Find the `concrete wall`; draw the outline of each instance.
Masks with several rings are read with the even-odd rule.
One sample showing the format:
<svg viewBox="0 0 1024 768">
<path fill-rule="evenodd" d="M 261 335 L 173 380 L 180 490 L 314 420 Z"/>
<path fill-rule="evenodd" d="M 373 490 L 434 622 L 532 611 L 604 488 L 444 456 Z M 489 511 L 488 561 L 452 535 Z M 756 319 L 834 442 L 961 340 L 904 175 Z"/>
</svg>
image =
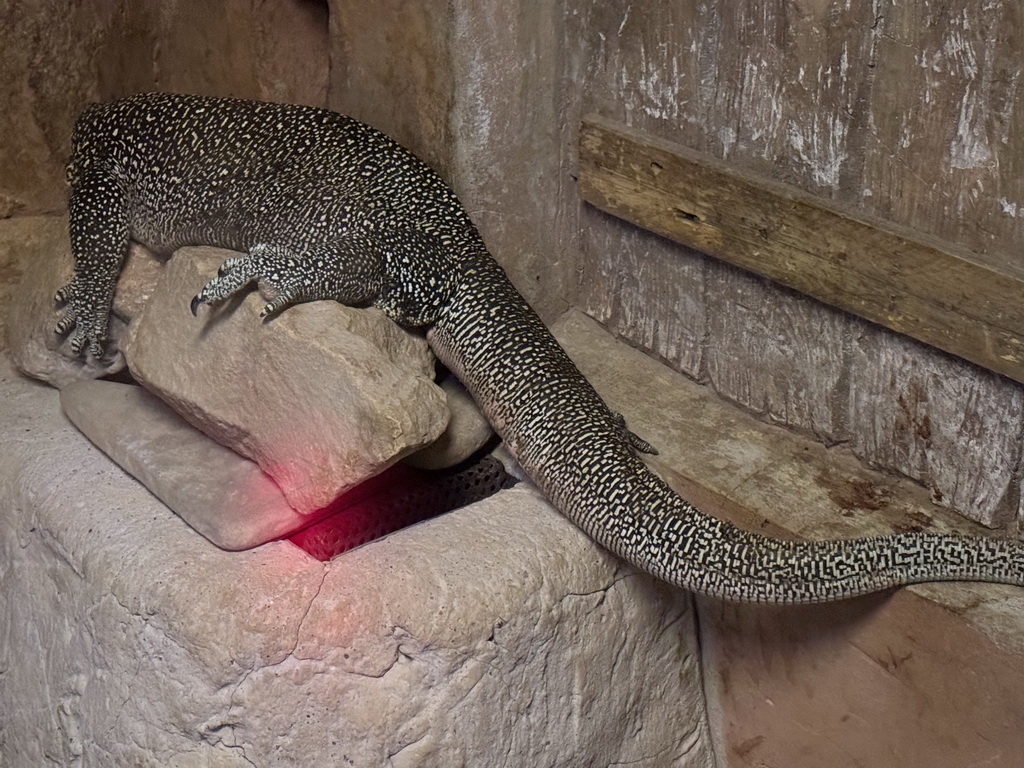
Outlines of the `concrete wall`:
<svg viewBox="0 0 1024 768">
<path fill-rule="evenodd" d="M 70 4 L 54 0 L 26 3 L 5 0 L 0 6 L 0 93 L 5 108 L 0 128 L 0 218 L 58 211 L 65 205 L 64 172 L 74 120 L 87 103 L 150 90 L 170 90 L 218 95 L 286 100 L 323 105 L 327 86 L 327 10 L 323 4 L 302 0 L 273 3 L 239 0 L 210 4 L 194 0 L 175 0 L 160 4 L 92 1 Z"/>
</svg>

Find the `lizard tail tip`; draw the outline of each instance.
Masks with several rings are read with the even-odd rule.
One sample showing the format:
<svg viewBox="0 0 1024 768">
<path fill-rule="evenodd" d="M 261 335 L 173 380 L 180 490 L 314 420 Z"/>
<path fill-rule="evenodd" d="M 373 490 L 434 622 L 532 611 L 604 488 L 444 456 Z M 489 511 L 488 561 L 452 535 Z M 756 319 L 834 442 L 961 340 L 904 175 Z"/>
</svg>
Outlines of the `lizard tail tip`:
<svg viewBox="0 0 1024 768">
<path fill-rule="evenodd" d="M 202 302 L 199 295 L 196 295 L 191 301 L 190 306 L 190 310 L 193 317 L 197 317 L 198 308 Z"/>
</svg>

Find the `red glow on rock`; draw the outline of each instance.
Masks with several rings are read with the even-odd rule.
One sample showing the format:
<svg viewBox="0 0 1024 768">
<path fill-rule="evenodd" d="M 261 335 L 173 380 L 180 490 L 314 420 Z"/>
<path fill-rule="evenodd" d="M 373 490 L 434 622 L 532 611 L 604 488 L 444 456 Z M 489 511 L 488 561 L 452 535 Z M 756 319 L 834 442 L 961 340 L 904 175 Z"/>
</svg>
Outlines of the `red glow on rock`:
<svg viewBox="0 0 1024 768">
<path fill-rule="evenodd" d="M 427 503 L 417 497 L 424 487 L 432 484 L 428 473 L 401 465 L 396 465 L 344 494 L 325 509 L 321 520 L 289 537 L 290 541 L 314 557 L 325 561 L 343 552 L 374 540 L 414 523 L 435 516 L 447 509 L 443 505 Z"/>
<path fill-rule="evenodd" d="M 398 465 L 364 483 L 338 499 L 326 510 L 329 516 L 291 536 L 289 540 L 319 560 L 328 560 L 341 553 L 410 525 L 484 498 L 512 485 L 515 481 L 496 458 L 487 456 L 471 464 L 442 471 L 426 471 Z"/>
</svg>

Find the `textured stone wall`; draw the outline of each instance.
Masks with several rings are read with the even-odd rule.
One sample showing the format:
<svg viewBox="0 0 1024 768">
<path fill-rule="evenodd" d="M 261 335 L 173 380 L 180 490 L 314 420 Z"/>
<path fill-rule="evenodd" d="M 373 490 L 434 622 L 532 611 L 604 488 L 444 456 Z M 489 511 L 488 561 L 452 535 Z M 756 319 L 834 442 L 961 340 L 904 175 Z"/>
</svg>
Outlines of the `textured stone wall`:
<svg viewBox="0 0 1024 768">
<path fill-rule="evenodd" d="M 64 170 L 74 118 L 87 103 L 148 90 L 168 90 L 324 104 L 327 84 L 327 13 L 324 4 L 303 0 L 269 3 L 239 0 L 211 4 L 195 0 L 176 0 L 160 3 L 106 2 L 95 0 L 72 4 L 52 0 L 24 3 L 6 0 L 0 7 L 0 99 L 5 107 L 0 125 L 0 217 L 59 211 L 65 204 Z"/>
<path fill-rule="evenodd" d="M 536 0 L 496 3 L 391 0 L 370 4 L 357 0 L 331 0 L 333 65 L 329 103 L 332 108 L 350 114 L 394 136 L 430 163 L 453 185 L 491 249 L 529 301 L 549 320 L 564 310 L 573 270 L 562 241 L 559 204 L 568 180 L 561 164 L 560 125 L 561 6 Z"/>
</svg>

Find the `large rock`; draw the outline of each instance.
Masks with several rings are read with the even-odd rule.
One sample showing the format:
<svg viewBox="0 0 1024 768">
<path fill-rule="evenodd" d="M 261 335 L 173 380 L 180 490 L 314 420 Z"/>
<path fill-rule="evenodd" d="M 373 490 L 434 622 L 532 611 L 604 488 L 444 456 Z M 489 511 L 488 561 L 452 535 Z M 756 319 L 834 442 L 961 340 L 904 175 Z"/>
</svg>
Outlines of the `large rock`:
<svg viewBox="0 0 1024 768">
<path fill-rule="evenodd" d="M 238 766 L 576 766 L 626 764 L 640 768 L 710 768 L 713 758 L 703 705 L 699 650 L 689 595 L 636 573 L 603 551 L 528 488 L 517 488 L 403 531 L 321 564 L 286 541 L 243 552 L 225 552 L 204 541 L 79 434 L 60 414 L 56 392 L 15 376 L 0 357 L 0 431 L 6 438 L 0 457 L 0 713 L 0 764 L 7 766 Z"/>
<path fill-rule="evenodd" d="M 0 222 L 0 277 L 11 282 L 0 295 L 9 309 L 0 316 L 0 327 L 4 332 L 0 347 L 7 346 L 17 367 L 24 373 L 62 388 L 81 380 L 90 380 L 120 373 L 126 366 L 119 350 L 129 322 L 141 312 L 158 282 L 166 260 L 136 243 L 131 244 L 116 290 L 107 353 L 102 360 L 85 360 L 71 356 L 66 340 L 52 332 L 60 312 L 53 299 L 54 293 L 71 278 L 72 263 L 65 216 L 38 216 Z M 437 440 L 409 457 L 407 463 L 426 469 L 446 468 L 462 462 L 480 449 L 493 436 L 493 430 L 470 396 L 454 377 L 448 376 L 440 383 L 451 415 L 444 433 Z"/>
<path fill-rule="evenodd" d="M 167 265 L 158 287 L 130 331 L 124 350 L 132 374 L 203 432 L 254 461 L 278 483 L 291 505 L 300 513 L 311 513 L 325 506 L 342 493 L 441 436 L 449 418 L 443 394 L 433 382 L 434 362 L 424 339 L 403 330 L 376 309 L 352 309 L 330 301 L 295 305 L 265 323 L 258 316 L 266 301 L 256 292 L 201 311 L 197 320 L 189 312 L 190 301 L 226 258 L 235 254 L 209 247 L 180 250 Z"/>
</svg>

